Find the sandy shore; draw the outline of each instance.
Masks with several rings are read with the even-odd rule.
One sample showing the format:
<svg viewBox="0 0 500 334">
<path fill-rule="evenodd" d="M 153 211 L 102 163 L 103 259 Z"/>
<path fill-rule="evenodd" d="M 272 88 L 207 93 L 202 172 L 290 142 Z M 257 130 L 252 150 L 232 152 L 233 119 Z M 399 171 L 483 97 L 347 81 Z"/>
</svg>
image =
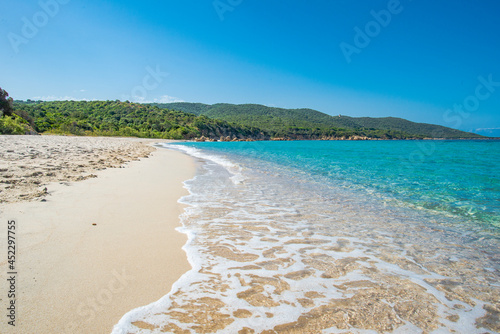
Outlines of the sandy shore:
<svg viewBox="0 0 500 334">
<path fill-rule="evenodd" d="M 8 271 L 6 243 L 8 219 L 16 220 L 16 327 L 9 326 L 3 310 L 0 325 L 0 333 L 110 333 L 113 327 L 126 312 L 159 299 L 169 291 L 172 284 L 190 267 L 181 248 L 187 238 L 173 229 L 180 225 L 178 217 L 183 207 L 176 201 L 188 192 L 182 187 L 182 182 L 194 176 L 195 167 L 190 157 L 160 148 L 151 153 L 150 142 L 139 139 L 55 137 L 0 137 L 0 155 L 0 181 L 21 180 L 13 183 L 2 182 L 0 212 L 0 243 L 2 251 L 0 258 L 0 306 L 5 311 L 8 304 L 8 285 L 5 278 Z M 102 168 L 122 166 L 127 161 L 124 168 Z"/>
<path fill-rule="evenodd" d="M 110 167 L 121 167 L 124 163 L 148 156 L 155 149 L 147 144 L 156 142 L 156 140 L 128 138 L 76 137 L 58 136 L 0 136 L 0 203 L 10 203 L 19 201 L 36 200 L 46 195 L 43 185 L 53 182 L 81 181 L 86 179 L 96 177 L 96 172 Z"/>
</svg>

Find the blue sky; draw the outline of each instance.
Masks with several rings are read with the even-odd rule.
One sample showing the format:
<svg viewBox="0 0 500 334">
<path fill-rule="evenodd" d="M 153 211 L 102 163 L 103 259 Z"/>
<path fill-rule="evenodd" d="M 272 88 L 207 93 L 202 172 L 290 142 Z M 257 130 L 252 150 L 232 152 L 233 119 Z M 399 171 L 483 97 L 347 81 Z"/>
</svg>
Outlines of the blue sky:
<svg viewBox="0 0 500 334">
<path fill-rule="evenodd" d="M 480 133 L 500 135 L 500 2 L 496 0 L 470 1 L 391 0 L 387 1 L 320 0 L 310 1 L 190 0 L 168 1 L 25 0 L 4 2 L 0 16 L 0 84 L 14 99 L 72 99 L 127 100 L 143 102 L 166 101 L 253 103 L 289 108 L 309 107 L 330 114 L 379 117 L 386 116 L 402 117 L 413 121 L 433 123 Z"/>
</svg>

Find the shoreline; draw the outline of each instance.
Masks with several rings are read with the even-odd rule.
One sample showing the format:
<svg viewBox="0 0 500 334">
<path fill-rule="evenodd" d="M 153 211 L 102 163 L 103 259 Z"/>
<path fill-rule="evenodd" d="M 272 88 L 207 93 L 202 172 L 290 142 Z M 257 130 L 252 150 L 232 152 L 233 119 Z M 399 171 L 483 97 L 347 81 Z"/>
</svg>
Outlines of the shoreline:
<svg viewBox="0 0 500 334">
<path fill-rule="evenodd" d="M 318 179 L 309 180 L 309 176 L 275 163 L 266 164 L 266 153 L 284 152 L 280 162 L 287 163 L 287 148 L 278 147 L 273 150 L 265 147 L 229 150 L 229 145 L 219 151 L 212 145 L 208 152 L 195 145 L 183 151 L 205 162 L 195 179 L 185 182 L 191 193 L 183 202 L 191 204 L 183 220 L 186 229 L 196 236 L 187 248 L 195 267 L 179 279 L 170 293 L 158 302 L 128 313 L 117 326 L 113 334 L 176 332 L 279 333 L 303 333 L 336 332 L 344 330 L 383 332 L 447 332 L 494 333 L 498 331 L 498 290 L 494 283 L 498 281 L 494 268 L 495 258 L 496 241 L 476 242 L 484 237 L 476 233 L 469 238 L 454 227 L 455 219 L 391 205 L 372 193 L 361 195 L 356 191 L 350 192 Z M 292 153 L 305 151 L 303 146 L 294 146 Z M 407 154 L 404 145 L 395 153 Z M 238 160 L 246 154 L 254 158 Z M 260 160 L 250 153 L 258 154 Z"/>
<path fill-rule="evenodd" d="M 5 318 L 0 324 L 0 332 L 9 333 L 111 333 L 113 327 L 127 312 L 158 300 L 170 291 L 173 283 L 191 268 L 183 249 L 188 237 L 174 229 L 181 226 L 179 217 L 185 206 L 177 202 L 181 197 L 188 194 L 182 182 L 195 176 L 195 165 L 193 159 L 184 154 L 156 146 L 155 151 L 147 158 L 127 163 L 125 168 L 113 168 L 96 172 L 98 177 L 75 183 L 50 183 L 44 200 L 0 204 L 0 215 L 6 227 L 8 219 L 15 219 L 17 226 L 17 275 L 16 327 L 8 326 Z M 0 305 L 7 308 L 7 284 L 0 284 Z M 7 263 L 2 255 L 0 265 L 2 275 L 7 272 Z M 0 231 L 2 243 L 7 240 L 5 228 Z"/>
<path fill-rule="evenodd" d="M 367 137 L 351 138 L 344 138 L 341 137 L 337 138 L 319 138 L 309 139 L 275 138 L 261 140 L 247 139 L 222 140 L 210 139 L 204 139 L 196 138 L 187 140 L 187 139 L 181 141 L 190 142 L 256 142 L 271 142 L 294 141 L 425 141 L 486 141 L 490 140 L 495 141 L 500 140 L 500 137 L 471 138 L 371 138 Z"/>
</svg>

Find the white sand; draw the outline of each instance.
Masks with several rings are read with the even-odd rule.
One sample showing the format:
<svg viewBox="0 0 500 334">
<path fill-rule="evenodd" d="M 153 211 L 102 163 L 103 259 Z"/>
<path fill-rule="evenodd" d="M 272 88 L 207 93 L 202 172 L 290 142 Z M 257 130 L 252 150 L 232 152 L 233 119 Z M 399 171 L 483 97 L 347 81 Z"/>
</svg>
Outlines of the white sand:
<svg viewBox="0 0 500 334">
<path fill-rule="evenodd" d="M 126 312 L 157 300 L 167 293 L 175 281 L 190 268 L 182 248 L 187 238 L 173 229 L 179 225 L 178 217 L 183 207 L 176 201 L 188 192 L 182 188 L 182 181 L 194 177 L 195 167 L 190 158 L 178 152 L 158 149 L 146 159 L 128 163 L 126 168 L 115 168 L 92 172 L 99 177 L 71 183 L 49 183 L 44 201 L 34 195 L 34 200 L 0 204 L 0 278 L 0 307 L 5 311 L 7 306 L 7 262 L 6 239 L 8 218 L 17 221 L 17 238 L 16 328 L 7 325 L 8 318 L 1 311 L 0 333 L 110 333 L 113 326 Z M 127 142 L 144 146 L 136 139 L 122 139 L 106 138 L 92 138 L 86 145 L 98 144 L 102 146 L 101 157 L 120 156 L 117 152 L 111 154 L 106 143 L 125 147 Z M 61 137 L 43 137 L 44 149 L 38 143 L 37 149 L 50 156 L 50 149 L 61 148 Z M 58 159 L 67 160 L 78 159 L 79 154 L 59 154 Z M 20 141 L 21 137 L 2 138 L 1 142 Z M 24 172 L 41 164 L 25 164 Z M 82 167 L 83 174 L 89 172 Z M 4 154 L 5 146 L 0 151 Z"/>
</svg>

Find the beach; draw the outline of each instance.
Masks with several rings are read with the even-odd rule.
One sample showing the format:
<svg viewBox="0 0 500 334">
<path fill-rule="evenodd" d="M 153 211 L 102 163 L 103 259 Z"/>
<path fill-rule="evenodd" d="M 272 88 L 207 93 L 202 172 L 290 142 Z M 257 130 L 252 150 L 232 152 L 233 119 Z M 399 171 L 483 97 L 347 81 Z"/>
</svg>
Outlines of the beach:
<svg viewBox="0 0 500 334">
<path fill-rule="evenodd" d="M 2 137 L 0 210 L 2 255 L 0 303 L 6 311 L 11 300 L 9 289 L 15 291 L 15 328 L 8 325 L 9 317 L 0 324 L 0 333 L 110 333 L 114 334 L 179 333 L 407 333 L 499 333 L 500 299 L 498 257 L 499 242 L 494 188 L 482 176 L 493 175 L 500 155 L 487 155 L 497 143 L 469 142 L 434 142 L 436 151 L 427 164 L 414 165 L 394 164 L 407 156 L 415 142 L 272 142 L 180 143 L 129 138 L 41 137 Z M 14 224 L 16 255 L 14 264 L 7 261 L 7 229 Z M 450 204 L 426 208 L 423 197 Z M 465 190 L 478 199 L 466 203 L 459 198 Z M 467 163 L 453 162 L 446 156 L 462 156 Z M 426 168 L 445 160 L 447 169 Z M 469 170 L 466 184 L 460 171 Z M 436 180 L 445 179 L 447 187 L 440 186 Z"/>
<path fill-rule="evenodd" d="M 186 242 L 186 236 L 176 231 L 184 206 L 177 200 L 188 193 L 182 182 L 195 176 L 195 167 L 191 158 L 178 152 L 152 147 L 157 140 L 146 140 L 130 138 L 100 138 L 44 136 L 0 136 L 0 188 L 1 246 L 0 269 L 2 280 L 0 287 L 0 303 L 3 310 L 0 333 L 110 333 L 113 327 L 127 311 L 156 301 L 169 292 L 173 283 L 190 268 L 182 247 Z M 8 291 L 13 286 L 5 283 L 7 272 L 15 271 L 15 327 L 7 323 Z M 15 221 L 15 262 L 13 271 L 7 261 L 7 225 Z"/>
</svg>

